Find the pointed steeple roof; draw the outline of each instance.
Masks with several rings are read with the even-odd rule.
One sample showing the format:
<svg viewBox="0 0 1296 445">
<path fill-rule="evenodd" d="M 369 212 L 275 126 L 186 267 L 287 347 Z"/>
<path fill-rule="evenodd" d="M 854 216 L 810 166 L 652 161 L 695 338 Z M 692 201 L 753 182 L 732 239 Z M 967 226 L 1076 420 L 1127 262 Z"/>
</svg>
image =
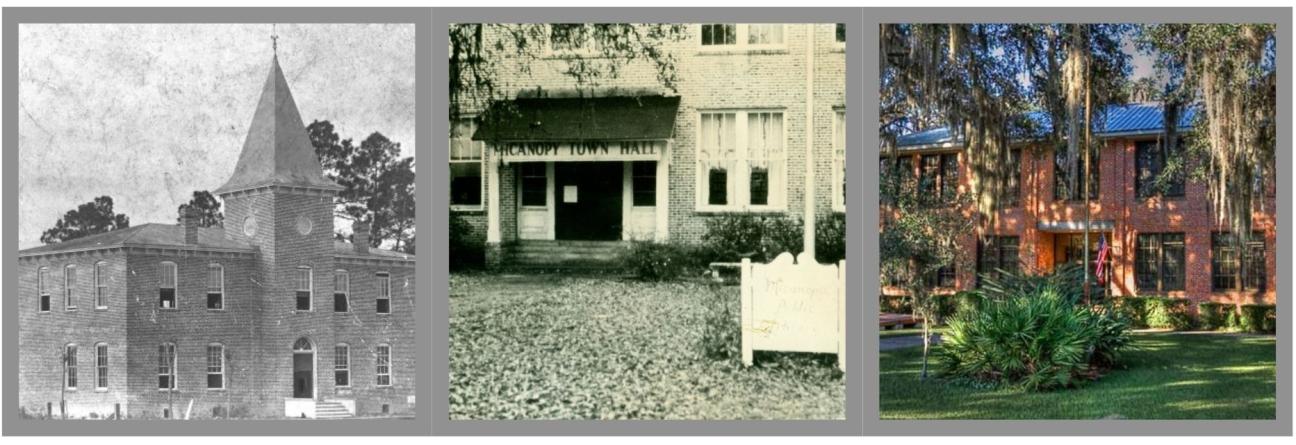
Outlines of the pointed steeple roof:
<svg viewBox="0 0 1296 445">
<path fill-rule="evenodd" d="M 246 189 L 271 185 L 277 185 L 341 191 L 341 187 L 324 177 L 321 164 L 310 141 L 300 115 L 276 56 L 273 58 L 269 75 L 265 83 L 234 172 L 226 183 L 215 191 L 218 195 Z"/>
</svg>

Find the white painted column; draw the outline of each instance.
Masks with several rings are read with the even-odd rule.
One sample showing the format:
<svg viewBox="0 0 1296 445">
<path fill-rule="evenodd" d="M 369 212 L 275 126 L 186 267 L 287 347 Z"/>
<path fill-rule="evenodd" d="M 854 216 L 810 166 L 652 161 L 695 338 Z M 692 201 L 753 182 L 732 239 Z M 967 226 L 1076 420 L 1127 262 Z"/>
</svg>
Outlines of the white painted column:
<svg viewBox="0 0 1296 445">
<path fill-rule="evenodd" d="M 492 156 L 487 163 L 487 186 L 488 190 L 487 205 L 487 230 L 486 243 L 497 243 L 501 242 L 500 217 L 500 185 L 499 164 L 498 160 Z"/>
<path fill-rule="evenodd" d="M 654 239 L 658 242 L 666 242 L 669 238 L 669 171 L 671 155 L 672 141 L 667 141 L 664 150 L 657 163 L 656 176 L 656 190 Z"/>
<path fill-rule="evenodd" d="M 805 153 L 805 199 L 803 245 L 803 252 L 813 259 L 815 255 L 815 187 L 814 140 L 815 135 L 814 116 L 814 74 L 815 24 L 806 24 L 806 80 L 805 84 L 806 104 Z"/>
<path fill-rule="evenodd" d="M 556 185 L 555 166 L 554 162 L 546 162 L 547 214 L 546 218 L 547 234 L 547 240 L 556 240 L 556 212 L 557 202 Z"/>
<path fill-rule="evenodd" d="M 633 238 L 631 233 L 633 201 L 633 173 L 631 161 L 622 161 L 623 166 L 622 197 L 622 213 L 621 224 L 622 228 L 621 237 L 622 240 L 632 240 Z"/>
</svg>

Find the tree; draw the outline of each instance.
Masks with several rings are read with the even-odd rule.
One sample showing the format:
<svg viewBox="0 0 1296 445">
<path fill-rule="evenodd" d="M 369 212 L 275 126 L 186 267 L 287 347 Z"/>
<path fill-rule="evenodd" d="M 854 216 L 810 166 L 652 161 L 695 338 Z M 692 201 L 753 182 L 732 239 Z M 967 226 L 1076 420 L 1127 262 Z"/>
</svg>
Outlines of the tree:
<svg viewBox="0 0 1296 445">
<path fill-rule="evenodd" d="M 89 202 L 79 205 L 76 209 L 66 212 L 64 216 L 56 222 L 55 226 L 42 233 L 41 242 L 45 244 L 53 244 L 67 241 L 91 235 L 129 227 L 129 218 L 124 214 L 118 214 L 113 212 L 113 199 L 108 196 L 100 196 Z"/>
<path fill-rule="evenodd" d="M 178 207 L 178 212 L 177 223 L 184 223 L 184 218 L 189 209 L 193 209 L 197 210 L 199 218 L 198 223 L 198 227 L 209 227 L 223 225 L 223 214 L 221 210 L 221 202 L 216 199 L 209 191 L 193 191 L 193 197 L 188 203 L 182 204 Z"/>
<path fill-rule="evenodd" d="M 1270 24 L 1156 24 L 1143 27 L 1137 37 L 1139 47 L 1155 56 L 1158 76 L 1165 82 L 1166 109 L 1165 140 L 1176 143 L 1179 109 L 1192 104 L 1199 106 L 1185 152 L 1186 157 L 1197 160 L 1191 177 L 1207 182 L 1209 197 L 1219 224 L 1244 238 L 1251 235 L 1253 209 L 1264 207 L 1261 178 L 1273 178 L 1276 147 L 1277 101 L 1275 25 Z M 1168 168 L 1172 174 L 1179 168 Z"/>
<path fill-rule="evenodd" d="M 500 89 L 516 85 L 505 85 L 501 79 L 505 69 L 526 73 L 530 72 L 532 63 L 540 59 L 559 64 L 559 71 L 582 88 L 598 86 L 602 81 L 617 78 L 622 68 L 631 62 L 643 61 L 654 66 L 659 84 L 673 91 L 677 81 L 674 57 L 664 49 L 664 44 L 687 38 L 687 25 L 673 24 L 494 24 L 466 23 L 451 25 L 449 31 L 449 64 L 450 118 L 452 122 L 471 109 L 483 109 L 515 92 Z M 592 48 L 590 52 L 574 51 L 557 58 L 548 58 L 555 46 Z"/>
<path fill-rule="evenodd" d="M 352 220 L 369 222 L 371 227 L 370 240 L 371 246 L 376 247 L 391 241 L 394 250 L 410 252 L 415 229 L 414 174 L 414 161 L 412 157 L 399 158 L 400 145 L 377 132 L 372 133 L 358 145 L 339 136 L 330 122 L 316 120 L 307 127 L 308 135 L 322 163 L 326 176 L 344 188 L 335 199 L 335 215 Z"/>
</svg>

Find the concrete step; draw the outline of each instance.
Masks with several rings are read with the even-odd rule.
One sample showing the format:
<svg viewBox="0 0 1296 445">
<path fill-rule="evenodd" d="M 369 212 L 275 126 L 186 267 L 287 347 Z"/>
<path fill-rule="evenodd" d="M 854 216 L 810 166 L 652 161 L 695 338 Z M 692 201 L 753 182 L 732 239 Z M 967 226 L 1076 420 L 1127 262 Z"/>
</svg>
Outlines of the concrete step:
<svg viewBox="0 0 1296 445">
<path fill-rule="evenodd" d="M 610 241 L 527 240 L 512 244 L 507 248 L 505 265 L 512 268 L 525 269 L 541 269 L 606 270 L 619 268 L 623 254 L 630 246 L 628 242 Z"/>
<path fill-rule="evenodd" d="M 342 403 L 321 401 L 316 403 L 316 418 L 321 419 L 332 419 L 349 418 L 353 416 Z"/>
</svg>

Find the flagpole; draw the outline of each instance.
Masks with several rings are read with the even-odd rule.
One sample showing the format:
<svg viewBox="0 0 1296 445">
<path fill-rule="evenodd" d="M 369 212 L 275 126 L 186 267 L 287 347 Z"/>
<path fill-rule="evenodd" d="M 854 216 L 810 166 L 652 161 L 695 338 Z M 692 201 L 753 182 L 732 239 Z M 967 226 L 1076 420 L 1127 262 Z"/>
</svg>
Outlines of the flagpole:
<svg viewBox="0 0 1296 445">
<path fill-rule="evenodd" d="M 1089 270 L 1089 257 L 1091 214 L 1090 198 L 1089 194 L 1091 185 L 1090 168 L 1090 153 L 1091 149 L 1090 130 L 1092 124 L 1090 99 L 1093 93 L 1089 88 L 1088 66 L 1086 66 L 1085 81 L 1086 85 L 1085 110 L 1084 176 L 1084 188 L 1082 201 L 1084 205 L 1085 213 L 1084 242 L 1083 250 L 1084 254 L 1084 278 L 1083 287 L 1086 306 L 1091 306 Z"/>
</svg>

